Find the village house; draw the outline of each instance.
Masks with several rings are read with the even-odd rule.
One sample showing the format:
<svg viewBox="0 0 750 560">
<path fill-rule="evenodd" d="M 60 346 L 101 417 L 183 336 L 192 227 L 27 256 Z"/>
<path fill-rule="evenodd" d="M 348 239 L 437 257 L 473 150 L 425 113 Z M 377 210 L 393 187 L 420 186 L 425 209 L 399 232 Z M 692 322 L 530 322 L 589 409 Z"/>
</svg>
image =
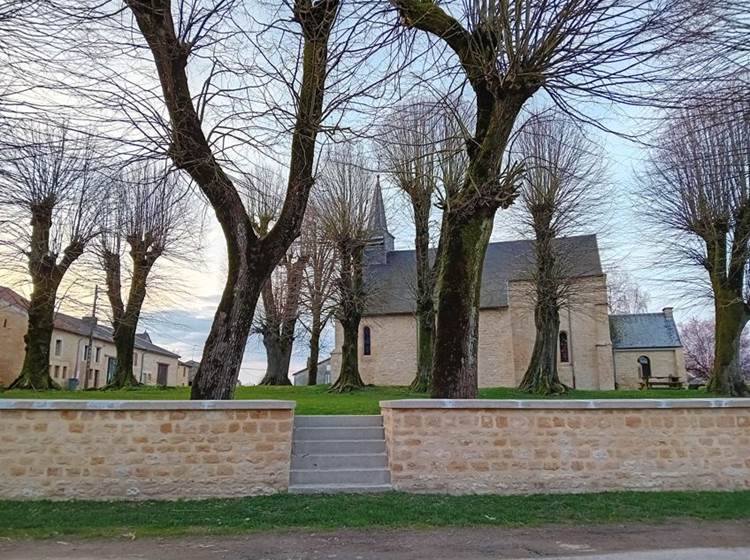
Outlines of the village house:
<svg viewBox="0 0 750 560">
<path fill-rule="evenodd" d="M 110 327 L 98 324 L 95 318 L 85 317 L 81 319 L 61 313 L 56 313 L 50 351 L 50 374 L 54 381 L 64 387 L 68 386 L 70 378 L 78 380 L 79 388 L 100 388 L 106 385 L 116 369 L 116 352 Z M 0 287 L 0 386 L 7 386 L 16 378 L 22 367 L 25 349 L 24 338 L 27 328 L 27 319 L 28 300 L 7 287 Z M 146 385 L 183 386 L 188 384 L 188 369 L 178 370 L 178 355 L 153 343 L 148 333 L 137 333 L 133 361 L 133 371 L 135 378 Z M 89 376 L 85 375 L 89 349 L 89 338 L 92 334 L 93 339 L 91 359 L 91 372 Z"/>
<path fill-rule="evenodd" d="M 558 367 L 561 381 L 572 388 L 595 390 L 627 389 L 640 388 L 646 378 L 678 386 L 686 381 L 683 352 L 670 307 L 657 314 L 608 315 L 606 276 L 602 269 L 596 235 L 583 235 L 557 240 L 569 268 L 570 288 L 569 304 L 561 311 L 558 351 Z M 414 250 L 394 250 L 394 238 L 388 230 L 382 195 L 378 187 L 374 196 L 370 226 L 373 236 L 366 249 L 365 281 L 367 296 L 366 310 L 360 325 L 359 370 L 365 383 L 379 385 L 408 385 L 415 375 L 417 354 L 414 286 L 417 282 Z M 529 273 L 533 263 L 533 242 L 526 240 L 489 243 L 485 257 L 480 298 L 478 377 L 479 387 L 518 386 L 529 363 L 535 338 L 533 292 Z M 340 324 L 335 322 L 335 348 L 331 356 L 334 378 L 340 368 L 343 333 Z"/>
</svg>

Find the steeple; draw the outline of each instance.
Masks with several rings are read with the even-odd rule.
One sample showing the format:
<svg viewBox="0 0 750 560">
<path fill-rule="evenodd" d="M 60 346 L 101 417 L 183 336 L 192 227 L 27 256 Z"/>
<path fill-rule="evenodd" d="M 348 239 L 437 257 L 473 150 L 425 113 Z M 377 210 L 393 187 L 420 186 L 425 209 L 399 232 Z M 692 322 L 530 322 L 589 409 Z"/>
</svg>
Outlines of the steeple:
<svg viewBox="0 0 750 560">
<path fill-rule="evenodd" d="M 394 250 L 394 238 L 388 230 L 385 209 L 379 176 L 377 176 L 370 209 L 370 215 L 368 225 L 370 232 L 370 238 L 366 252 L 368 259 L 371 263 L 382 264 L 386 264 L 387 253 Z"/>
</svg>

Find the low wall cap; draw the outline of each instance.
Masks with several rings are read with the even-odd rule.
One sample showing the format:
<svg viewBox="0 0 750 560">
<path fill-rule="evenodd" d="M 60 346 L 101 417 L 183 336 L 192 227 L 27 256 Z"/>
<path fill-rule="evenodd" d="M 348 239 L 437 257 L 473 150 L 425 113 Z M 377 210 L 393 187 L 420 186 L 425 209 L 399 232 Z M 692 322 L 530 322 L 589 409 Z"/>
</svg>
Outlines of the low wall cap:
<svg viewBox="0 0 750 560">
<path fill-rule="evenodd" d="M 288 410 L 295 409 L 296 401 L 272 400 L 131 400 L 71 400 L 23 399 L 0 399 L 0 410 L 157 410 L 276 410 L 281 409 Z"/>
<path fill-rule="evenodd" d="M 603 409 L 699 409 L 722 408 L 750 408 L 750 399 L 744 398 L 687 398 L 683 399 L 598 399 L 588 400 L 538 399 L 516 400 L 484 399 L 412 399 L 380 401 L 380 407 L 386 409 L 531 409 L 554 410 Z"/>
</svg>

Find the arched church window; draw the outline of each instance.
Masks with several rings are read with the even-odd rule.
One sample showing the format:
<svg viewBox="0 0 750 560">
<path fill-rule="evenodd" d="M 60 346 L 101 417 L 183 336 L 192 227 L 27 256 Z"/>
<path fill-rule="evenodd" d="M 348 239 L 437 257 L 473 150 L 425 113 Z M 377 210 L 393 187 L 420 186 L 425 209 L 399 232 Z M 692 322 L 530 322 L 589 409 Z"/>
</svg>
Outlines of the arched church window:
<svg viewBox="0 0 750 560">
<path fill-rule="evenodd" d="M 638 362 L 640 371 L 641 378 L 646 379 L 651 378 L 651 369 L 650 360 L 647 356 L 643 355 L 638 358 Z"/>
<path fill-rule="evenodd" d="M 566 331 L 561 331 L 559 334 L 560 360 L 563 363 L 569 363 L 569 354 L 568 335 Z"/>
<path fill-rule="evenodd" d="M 367 356 L 371 355 L 371 330 L 369 326 L 365 326 L 363 329 L 363 354 Z"/>
</svg>

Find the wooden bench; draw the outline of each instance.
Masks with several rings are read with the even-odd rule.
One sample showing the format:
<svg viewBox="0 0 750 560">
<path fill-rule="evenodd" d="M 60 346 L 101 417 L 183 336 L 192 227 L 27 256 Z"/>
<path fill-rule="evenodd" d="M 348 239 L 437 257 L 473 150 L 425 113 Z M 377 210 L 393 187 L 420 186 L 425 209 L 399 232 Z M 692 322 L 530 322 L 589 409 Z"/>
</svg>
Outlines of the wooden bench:
<svg viewBox="0 0 750 560">
<path fill-rule="evenodd" d="M 685 387 L 678 376 L 653 376 L 641 380 L 639 389 L 672 388 L 676 388 L 680 389 Z"/>
</svg>

